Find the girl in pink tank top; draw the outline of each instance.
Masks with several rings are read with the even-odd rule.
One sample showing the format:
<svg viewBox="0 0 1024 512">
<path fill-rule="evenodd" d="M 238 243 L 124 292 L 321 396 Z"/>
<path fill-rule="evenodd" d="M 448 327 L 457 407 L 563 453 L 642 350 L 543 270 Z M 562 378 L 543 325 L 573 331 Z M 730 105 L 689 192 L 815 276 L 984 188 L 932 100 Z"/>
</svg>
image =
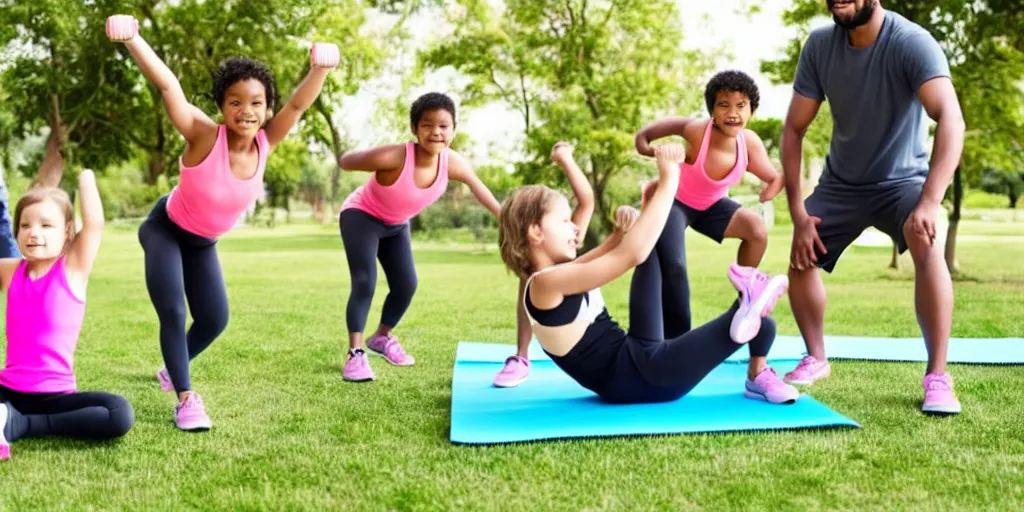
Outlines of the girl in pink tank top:
<svg viewBox="0 0 1024 512">
<path fill-rule="evenodd" d="M 476 175 L 462 156 L 449 148 L 455 133 L 456 106 L 448 96 L 438 93 L 428 93 L 414 101 L 410 113 L 410 128 L 417 141 L 345 153 L 338 163 L 342 169 L 371 172 L 369 179 L 345 199 L 339 218 L 339 225 L 348 263 L 352 286 L 347 306 L 346 316 L 350 347 L 342 375 L 345 380 L 355 382 L 375 380 L 363 347 L 363 333 L 376 284 L 376 260 L 380 260 L 390 289 L 384 303 L 380 322 L 376 331 L 366 342 L 366 347 L 384 356 L 389 363 L 402 366 L 414 365 L 414 358 L 406 353 L 391 331 L 398 323 L 410 304 L 417 285 L 408 221 L 442 197 L 450 180 L 465 183 L 479 202 L 497 216 L 501 207 L 492 194 Z"/>
<path fill-rule="evenodd" d="M 168 196 L 160 199 L 138 232 L 145 254 L 147 287 L 160 323 L 160 346 L 166 367 L 156 372 L 162 391 L 176 390 L 175 423 L 180 430 L 207 430 L 213 425 L 199 396 L 191 390 L 189 362 L 213 342 L 226 327 L 228 315 L 227 295 L 215 246 L 218 237 L 230 230 L 248 207 L 264 194 L 264 172 L 269 155 L 316 99 L 330 70 L 339 64 L 340 54 L 336 44 L 315 43 L 310 53 L 311 69 L 286 103 L 278 109 L 276 80 L 262 62 L 247 58 L 231 58 L 222 62 L 214 78 L 213 95 L 224 121 L 220 125 L 188 102 L 177 79 L 138 33 L 138 22 L 130 16 L 119 15 L 108 18 L 106 29 L 110 40 L 123 42 L 144 75 L 160 91 L 171 122 L 188 143 L 179 161 L 180 181 Z M 186 337 L 184 312 L 187 299 L 194 320 Z"/>
<path fill-rule="evenodd" d="M 0 371 L 0 461 L 10 456 L 10 443 L 20 438 L 59 435 L 103 439 L 123 436 L 133 425 L 133 410 L 123 397 L 102 393 L 78 393 L 74 370 L 74 357 L 85 312 L 86 287 L 98 250 L 104 222 L 103 209 L 93 173 L 87 169 L 79 175 L 79 194 L 82 212 L 82 231 L 75 233 L 73 209 L 68 195 L 61 189 L 49 187 L 33 188 L 21 197 L 15 209 L 14 234 L 23 257 L 0 259 L 0 285 L 7 293 L 6 330 L 7 347 L 4 366 Z"/>
</svg>

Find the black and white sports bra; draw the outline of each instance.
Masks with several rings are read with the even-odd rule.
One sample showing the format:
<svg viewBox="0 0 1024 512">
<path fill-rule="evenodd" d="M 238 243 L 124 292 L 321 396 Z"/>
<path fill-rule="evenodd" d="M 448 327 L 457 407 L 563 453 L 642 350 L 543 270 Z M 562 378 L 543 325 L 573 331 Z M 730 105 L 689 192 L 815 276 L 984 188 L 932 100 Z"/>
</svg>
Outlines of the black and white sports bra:
<svg viewBox="0 0 1024 512">
<path fill-rule="evenodd" d="M 564 296 L 562 303 L 550 310 L 543 310 L 535 307 L 530 299 L 530 286 L 534 277 L 542 272 L 557 268 L 553 267 L 529 276 L 524 291 L 524 303 L 534 334 L 546 352 L 558 356 L 564 355 L 583 338 L 584 332 L 604 313 L 607 318 L 605 303 L 599 288 L 582 293 Z"/>
</svg>

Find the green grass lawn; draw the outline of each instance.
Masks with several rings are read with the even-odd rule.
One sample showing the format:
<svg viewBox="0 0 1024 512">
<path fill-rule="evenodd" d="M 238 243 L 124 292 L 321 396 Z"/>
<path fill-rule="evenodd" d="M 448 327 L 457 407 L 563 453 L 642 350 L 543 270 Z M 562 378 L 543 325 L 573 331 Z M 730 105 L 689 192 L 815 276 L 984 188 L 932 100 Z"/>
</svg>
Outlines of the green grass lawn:
<svg viewBox="0 0 1024 512">
<path fill-rule="evenodd" d="M 415 256 L 421 285 L 410 311 L 396 332 L 418 364 L 400 369 L 371 358 L 378 382 L 347 384 L 340 377 L 346 340 L 344 317 L 349 275 L 335 226 L 236 230 L 219 244 L 233 315 L 227 332 L 193 364 L 193 381 L 216 425 L 209 433 L 187 434 L 173 428 L 173 395 L 159 392 L 153 372 L 161 366 L 156 319 L 143 282 L 142 254 L 134 230 L 110 226 L 90 285 L 89 305 L 75 364 L 80 388 L 124 394 L 135 406 L 136 426 L 122 441 L 104 444 L 48 439 L 20 441 L 13 446 L 13 459 L 0 464 L 0 510 L 178 510 L 325 509 L 342 510 L 847 509 L 906 509 L 1019 510 L 1024 506 L 1024 372 L 1021 367 L 952 366 L 964 413 L 954 418 L 929 418 L 918 413 L 924 364 L 833 362 L 833 377 L 809 389 L 812 396 L 865 426 L 861 429 L 795 431 L 576 440 L 491 447 L 452 446 L 448 441 L 451 375 L 456 345 L 461 340 L 514 343 L 516 281 L 505 272 L 495 251 L 420 244 Z M 1000 337 L 1024 334 L 1024 236 L 1019 224 L 1005 229 L 965 222 L 958 255 L 966 277 L 956 283 L 955 336 Z M 851 248 L 827 283 L 829 295 L 827 333 L 917 337 L 910 258 L 899 272 L 888 270 L 889 248 Z M 688 238 L 695 322 L 703 322 L 727 307 L 734 294 L 724 275 L 737 245 L 718 246 L 690 232 Z M 787 267 L 789 232 L 775 229 L 764 269 L 779 272 Z M 624 277 L 603 290 L 612 315 L 626 321 L 628 280 Z M 775 309 L 780 333 L 797 333 L 787 302 Z M 382 277 L 368 324 L 375 326 L 387 287 Z"/>
</svg>

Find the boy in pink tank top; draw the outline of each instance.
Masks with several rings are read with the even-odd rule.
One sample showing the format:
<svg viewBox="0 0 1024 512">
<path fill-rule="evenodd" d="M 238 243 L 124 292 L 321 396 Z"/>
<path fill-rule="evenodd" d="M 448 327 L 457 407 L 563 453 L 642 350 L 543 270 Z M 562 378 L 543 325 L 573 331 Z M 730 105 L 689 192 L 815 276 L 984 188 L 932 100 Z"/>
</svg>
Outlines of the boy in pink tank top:
<svg viewBox="0 0 1024 512">
<path fill-rule="evenodd" d="M 767 230 L 758 216 L 727 196 L 729 188 L 738 183 L 748 171 L 766 184 L 760 196 L 762 202 L 771 201 L 783 188 L 783 178 L 770 161 L 764 144 L 755 132 L 744 127 L 759 105 L 759 91 L 753 79 L 744 73 L 730 70 L 715 74 L 705 87 L 705 103 L 711 118 L 706 121 L 689 118 L 673 117 L 658 120 L 642 128 L 635 137 L 636 150 L 642 155 L 654 156 L 651 141 L 674 135 L 685 139 L 686 153 L 685 161 L 680 165 L 680 177 L 669 219 L 655 247 L 665 276 L 663 285 L 666 336 L 674 337 L 691 330 L 691 320 L 685 250 L 685 231 L 688 226 L 719 243 L 725 238 L 741 239 L 736 261 L 740 267 L 757 268 L 767 248 Z M 657 182 L 650 182 L 643 190 L 643 205 L 657 186 Z M 750 301 L 741 300 L 739 318 L 743 318 Z"/>
<path fill-rule="evenodd" d="M 131 429 L 134 421 L 133 408 L 123 397 L 100 392 L 79 392 L 73 369 L 75 352 L 84 315 L 87 284 L 99 248 L 104 222 L 103 209 L 93 173 L 86 169 L 79 174 L 79 194 L 82 217 L 82 230 L 76 234 L 73 209 L 68 195 L 61 189 L 49 187 L 32 188 L 20 198 L 15 210 L 14 234 L 23 258 L 0 258 L 0 285 L 7 295 L 6 328 L 6 361 L 0 372 L 0 461 L 10 457 L 10 443 L 26 437 L 61 436 L 106 439 L 121 437 Z"/>
<path fill-rule="evenodd" d="M 389 287 L 378 328 L 366 342 L 366 347 L 393 365 L 406 366 L 414 364 L 414 358 L 406 353 L 392 332 L 409 306 L 418 284 L 412 254 L 409 220 L 439 199 L 447 189 L 449 179 L 467 184 L 476 199 L 495 215 L 499 215 L 500 205 L 462 156 L 449 148 L 455 134 L 456 118 L 455 105 L 448 96 L 438 93 L 428 93 L 418 98 L 410 109 L 410 128 L 417 142 L 387 145 L 343 154 L 338 162 L 342 169 L 372 172 L 369 180 L 346 197 L 339 216 L 339 225 L 348 263 L 352 286 L 347 305 L 346 318 L 349 335 L 348 357 L 343 369 L 343 379 L 353 382 L 373 381 L 375 377 L 363 348 L 363 332 L 376 285 L 376 259 L 381 262 Z"/>
<path fill-rule="evenodd" d="M 167 196 L 160 199 L 138 231 L 145 257 L 147 287 L 160 323 L 160 344 L 165 367 L 156 373 L 162 391 L 176 391 L 175 424 L 182 431 L 201 431 L 213 427 L 200 396 L 192 391 L 189 362 L 211 344 L 228 325 L 228 307 L 226 290 L 215 246 L 218 238 L 232 228 L 244 211 L 264 193 L 263 175 L 268 157 L 317 97 L 330 70 L 339 64 L 340 54 L 336 44 L 316 43 L 311 50 L 309 72 L 286 103 L 277 110 L 277 87 L 273 76 L 263 63 L 249 58 L 229 58 L 221 64 L 214 78 L 213 95 L 224 119 L 220 125 L 187 101 L 177 78 L 138 34 L 138 22 L 130 16 L 118 15 L 107 19 L 106 30 L 110 40 L 122 42 L 149 82 L 159 90 L 172 124 L 188 143 L 180 161 L 180 184 Z M 194 320 L 186 334 L 186 299 Z"/>
</svg>

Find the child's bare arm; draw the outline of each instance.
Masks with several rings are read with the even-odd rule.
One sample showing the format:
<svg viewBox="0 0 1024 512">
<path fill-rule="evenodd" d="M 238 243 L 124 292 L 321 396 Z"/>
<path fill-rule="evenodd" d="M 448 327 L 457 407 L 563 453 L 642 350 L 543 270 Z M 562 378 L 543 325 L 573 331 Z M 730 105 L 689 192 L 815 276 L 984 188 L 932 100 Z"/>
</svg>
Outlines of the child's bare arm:
<svg viewBox="0 0 1024 512">
<path fill-rule="evenodd" d="M 638 153 L 645 156 L 655 156 L 654 150 L 649 144 L 658 139 L 674 135 L 680 136 L 685 138 L 685 132 L 688 126 L 692 124 L 694 120 L 690 118 L 673 116 L 657 120 L 643 127 L 635 136 L 635 146 Z"/>
<path fill-rule="evenodd" d="M 406 144 L 391 144 L 364 150 L 347 152 L 339 157 L 339 167 L 348 171 L 365 171 L 369 172 L 382 171 L 388 171 L 400 169 L 404 166 L 406 155 Z"/>
<path fill-rule="evenodd" d="M 148 81 L 159 90 L 170 119 L 175 128 L 190 144 L 194 144 L 201 137 L 216 137 L 217 125 L 208 116 L 188 101 L 177 78 L 143 38 L 138 33 L 138 22 L 130 15 L 115 15 L 107 18 L 106 29 L 107 35 L 112 41 L 123 42 L 131 55 Z"/>
<path fill-rule="evenodd" d="M 540 308 L 552 307 L 558 303 L 564 295 L 580 293 L 597 288 L 617 278 L 631 268 L 646 260 L 665 226 L 679 178 L 678 165 L 685 157 L 685 150 L 682 145 L 673 143 L 659 146 L 657 152 L 660 181 L 664 186 L 658 187 L 645 210 L 641 213 L 630 231 L 622 236 L 622 240 L 612 247 L 609 239 L 604 243 L 610 246 L 607 252 L 588 261 L 576 264 L 565 265 L 539 275 L 533 280 L 538 289 L 531 291 L 531 297 L 539 299 L 534 302 Z"/>
<path fill-rule="evenodd" d="M 554 146 L 551 156 L 552 160 L 562 168 L 566 175 L 577 201 L 577 205 L 572 214 L 572 220 L 578 230 L 577 244 L 582 245 L 587 230 L 595 208 L 595 199 L 593 190 L 582 169 L 578 166 L 573 157 L 573 147 L 566 142 L 559 142 Z"/>
<path fill-rule="evenodd" d="M 79 198 L 82 220 L 82 228 L 77 234 L 67 254 L 67 268 L 70 273 L 79 277 L 83 284 L 90 274 L 99 250 L 104 224 L 104 212 L 94 173 L 90 170 L 86 169 L 79 174 Z"/>
<path fill-rule="evenodd" d="M 316 43 L 311 50 L 310 57 L 311 66 L 307 75 L 297 87 L 289 99 L 267 124 L 265 129 L 268 141 L 272 147 L 277 145 L 285 137 L 305 111 L 312 105 L 321 91 L 324 83 L 331 69 L 337 66 L 340 60 L 340 54 L 337 46 L 332 43 Z"/>
<path fill-rule="evenodd" d="M 784 176 L 778 172 L 770 160 L 763 142 L 757 134 L 748 128 L 744 133 L 748 155 L 748 171 L 766 184 L 761 194 L 760 201 L 765 202 L 771 200 L 780 193 L 784 186 Z"/>
<path fill-rule="evenodd" d="M 491 191 L 488 188 L 479 178 L 467 162 L 461 155 L 454 151 L 450 151 L 449 160 L 449 166 L 448 170 L 450 179 L 458 181 L 467 184 L 477 201 L 490 211 L 495 217 L 499 217 L 501 207 Z"/>
</svg>

